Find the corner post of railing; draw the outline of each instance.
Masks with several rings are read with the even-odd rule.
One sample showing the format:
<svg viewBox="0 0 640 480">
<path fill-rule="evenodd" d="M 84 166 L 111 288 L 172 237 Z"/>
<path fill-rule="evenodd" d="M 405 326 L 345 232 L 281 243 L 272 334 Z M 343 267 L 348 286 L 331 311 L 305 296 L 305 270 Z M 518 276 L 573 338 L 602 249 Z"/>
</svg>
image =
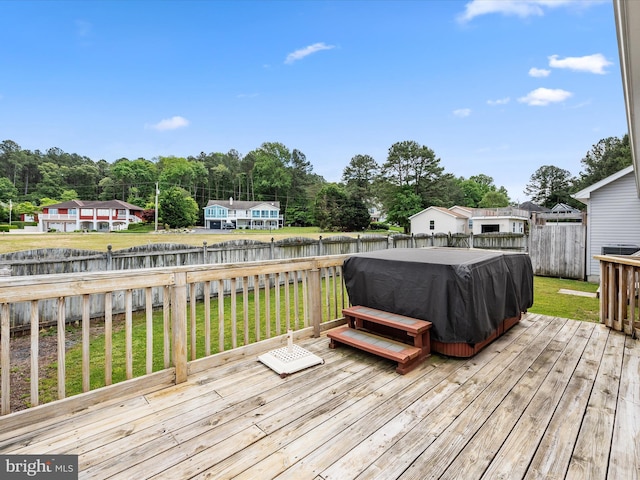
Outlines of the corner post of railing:
<svg viewBox="0 0 640 480">
<path fill-rule="evenodd" d="M 309 273 L 308 284 L 309 312 L 309 320 L 313 330 L 313 337 L 318 338 L 320 335 L 320 326 L 322 319 L 322 305 L 321 282 L 321 270 L 315 263 Z"/>
<path fill-rule="evenodd" d="M 187 330 L 186 326 L 187 322 L 187 287 L 186 272 L 176 272 L 174 275 L 174 284 L 171 289 L 172 293 L 171 300 L 171 320 L 173 363 L 175 368 L 175 380 L 176 384 L 185 382 L 187 379 L 187 353 L 186 349 L 187 341 Z"/>
<path fill-rule="evenodd" d="M 112 270 L 112 245 L 110 244 L 108 245 L 107 246 L 106 266 L 106 269 L 107 271 Z"/>
<path fill-rule="evenodd" d="M 208 260 L 208 256 L 207 241 L 203 241 L 203 264 L 205 264 L 209 263 Z"/>
</svg>

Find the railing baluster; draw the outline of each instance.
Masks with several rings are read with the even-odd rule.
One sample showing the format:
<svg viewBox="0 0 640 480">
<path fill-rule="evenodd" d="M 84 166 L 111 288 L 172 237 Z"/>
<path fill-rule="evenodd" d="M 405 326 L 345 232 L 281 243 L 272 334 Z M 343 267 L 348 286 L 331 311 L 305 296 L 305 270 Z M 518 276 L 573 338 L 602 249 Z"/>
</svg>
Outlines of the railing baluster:
<svg viewBox="0 0 640 480">
<path fill-rule="evenodd" d="M 125 292 L 125 348 L 126 370 L 126 378 L 129 379 L 133 378 L 133 339 L 132 316 L 133 305 L 132 298 L 132 290 L 128 288 Z"/>
<path fill-rule="evenodd" d="M 175 281 L 172 291 L 171 298 L 171 328 L 173 344 L 173 362 L 175 370 L 175 380 L 176 384 L 185 382 L 187 378 L 186 330 L 186 318 L 187 288 L 186 273 L 177 271 L 174 275 Z"/>
<path fill-rule="evenodd" d="M 112 292 L 107 292 L 104 299 L 105 303 L 105 385 L 112 385 L 112 353 L 113 347 L 112 324 Z"/>
<path fill-rule="evenodd" d="M 298 271 L 293 271 L 293 278 L 294 278 L 293 282 L 294 310 L 294 329 L 298 331 L 299 325 L 299 321 L 300 317 L 299 312 L 299 278 Z"/>
<path fill-rule="evenodd" d="M 58 395 L 58 399 L 62 399 L 65 398 L 66 384 L 65 386 L 66 372 L 66 367 L 65 363 L 66 357 L 66 351 L 65 328 L 66 324 L 65 319 L 65 297 L 59 297 L 57 305 L 57 358 L 58 364 L 57 377 L 58 383 L 57 387 Z"/>
<path fill-rule="evenodd" d="M 204 304 L 204 322 L 205 336 L 204 340 L 205 344 L 205 355 L 207 356 L 211 355 L 211 300 L 210 296 L 211 288 L 211 281 L 206 281 L 204 284 L 203 300 Z"/>
<path fill-rule="evenodd" d="M 286 331 L 290 330 L 291 328 L 290 302 L 290 294 L 289 290 L 290 284 L 290 276 L 289 278 L 290 273 L 288 271 L 284 273 L 284 277 L 285 283 L 284 281 L 285 304 L 285 311 Z"/>
<path fill-rule="evenodd" d="M 232 348 L 237 348 L 237 303 L 236 282 L 236 278 L 234 277 L 230 279 L 230 313 L 232 344 Z"/>
<path fill-rule="evenodd" d="M 225 332 L 224 317 L 224 286 L 223 281 L 221 278 L 218 282 L 218 351 L 220 352 L 224 351 Z"/>
<path fill-rule="evenodd" d="M 242 277 L 243 287 L 243 317 L 244 339 L 244 345 L 249 345 L 249 318 L 248 307 L 248 277 L 244 276 Z"/>
<path fill-rule="evenodd" d="M 190 314 L 190 359 L 194 361 L 197 357 L 196 345 L 197 337 L 196 317 L 197 295 L 197 291 L 196 284 L 194 283 L 189 286 L 189 292 L 190 300 L 189 298 Z"/>
<path fill-rule="evenodd" d="M 267 339 L 271 337 L 271 306 L 270 295 L 271 275 L 267 273 L 264 277 L 264 289 L 265 311 L 265 334 Z"/>
<path fill-rule="evenodd" d="M 281 294 L 280 296 L 282 281 L 282 277 L 281 273 L 274 274 L 275 284 L 275 304 L 276 302 L 275 311 L 276 309 L 275 317 L 276 335 L 280 335 L 282 333 L 281 324 Z"/>
<path fill-rule="evenodd" d="M 10 330 L 10 303 L 4 303 L 1 308 L 0 329 L 0 358 L 1 394 L 2 398 L 0 410 L 0 414 L 5 415 L 10 413 Z"/>
<path fill-rule="evenodd" d="M 256 342 L 260 341 L 261 337 L 261 330 L 260 299 L 260 286 L 259 275 L 254 275 L 254 289 L 253 287 L 254 295 L 254 312 L 255 336 Z"/>
<path fill-rule="evenodd" d="M 308 286 L 308 273 L 305 269 L 305 271 L 301 271 L 302 281 L 302 291 L 303 297 L 302 295 L 303 307 L 303 326 L 306 327 L 310 325 L 309 312 L 308 301 L 309 303 Z"/>
<path fill-rule="evenodd" d="M 146 325 L 146 373 L 151 374 L 153 370 L 153 302 L 152 289 L 148 286 L 145 290 L 145 303 Z"/>
<path fill-rule="evenodd" d="M 39 403 L 39 319 L 38 300 L 32 300 L 30 303 L 30 333 L 31 337 L 30 368 L 30 398 L 31 406 L 37 406 Z"/>
<path fill-rule="evenodd" d="M 90 295 L 86 294 L 82 296 L 82 386 L 83 392 L 88 392 L 90 389 Z"/>
<path fill-rule="evenodd" d="M 165 369 L 171 367 L 171 326 L 170 328 L 171 320 L 171 290 L 169 286 L 165 286 L 163 289 L 163 329 L 164 333 L 163 346 L 163 363 Z"/>
</svg>

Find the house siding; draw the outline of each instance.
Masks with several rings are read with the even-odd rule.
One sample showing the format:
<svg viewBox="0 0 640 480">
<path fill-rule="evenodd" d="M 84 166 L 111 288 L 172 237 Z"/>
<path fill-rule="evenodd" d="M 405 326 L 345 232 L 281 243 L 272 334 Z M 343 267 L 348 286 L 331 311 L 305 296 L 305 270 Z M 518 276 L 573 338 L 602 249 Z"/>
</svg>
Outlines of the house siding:
<svg viewBox="0 0 640 480">
<path fill-rule="evenodd" d="M 588 205 L 588 216 L 589 230 L 587 240 L 587 268 L 586 274 L 589 281 L 599 281 L 600 273 L 599 261 L 595 260 L 592 256 L 601 254 L 603 246 L 613 244 L 625 244 L 640 245 L 640 200 L 637 193 L 634 176 L 632 172 L 592 192 Z"/>
<path fill-rule="evenodd" d="M 411 218 L 411 233 L 424 233 L 428 234 L 443 233 L 465 233 L 465 229 L 466 219 L 457 218 L 450 214 L 448 214 L 436 209 L 428 209 Z M 434 230 L 430 230 L 430 221 L 434 220 Z"/>
</svg>

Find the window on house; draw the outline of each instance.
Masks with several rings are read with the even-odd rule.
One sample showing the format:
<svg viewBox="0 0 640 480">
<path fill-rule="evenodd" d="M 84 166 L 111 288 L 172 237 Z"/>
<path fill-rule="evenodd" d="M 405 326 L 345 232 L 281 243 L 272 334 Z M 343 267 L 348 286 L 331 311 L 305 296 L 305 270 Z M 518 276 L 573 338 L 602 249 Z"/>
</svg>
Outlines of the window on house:
<svg viewBox="0 0 640 480">
<path fill-rule="evenodd" d="M 516 233 L 516 222 L 512 222 L 512 232 L 515 233 Z"/>
<path fill-rule="evenodd" d="M 481 226 L 481 233 L 486 233 L 499 232 L 500 230 L 499 225 L 497 224 L 487 224 Z"/>
<path fill-rule="evenodd" d="M 81 216 L 86 217 L 92 217 L 94 213 L 93 209 L 87 208 L 82 208 L 81 211 Z"/>
<path fill-rule="evenodd" d="M 430 220 L 429 223 L 429 228 L 430 230 L 434 230 L 435 228 L 435 222 L 434 220 Z"/>
<path fill-rule="evenodd" d="M 58 213 L 58 209 L 56 208 L 49 208 L 48 210 L 48 214 L 57 215 Z"/>
</svg>

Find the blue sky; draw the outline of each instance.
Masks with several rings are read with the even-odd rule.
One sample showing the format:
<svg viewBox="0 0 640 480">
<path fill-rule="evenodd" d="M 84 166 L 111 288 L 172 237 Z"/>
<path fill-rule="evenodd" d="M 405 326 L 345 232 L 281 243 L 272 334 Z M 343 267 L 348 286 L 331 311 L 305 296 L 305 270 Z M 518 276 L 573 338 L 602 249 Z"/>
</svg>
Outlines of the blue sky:
<svg viewBox="0 0 640 480">
<path fill-rule="evenodd" d="M 353 155 L 368 154 L 382 164 L 392 143 L 411 139 L 434 150 L 446 172 L 465 177 L 483 173 L 508 190 L 512 200 L 525 201 L 523 189 L 533 173 L 542 165 L 554 165 L 579 175 L 582 157 L 602 138 L 623 136 L 627 132 L 612 1 L 515 0 L 473 1 L 165 1 L 0 1 L 0 140 L 11 139 L 27 150 L 55 148 L 111 162 L 122 157 L 186 156 L 237 149 L 242 156 L 265 142 L 279 142 L 303 152 L 317 173 L 329 181 L 338 181 Z"/>
</svg>

